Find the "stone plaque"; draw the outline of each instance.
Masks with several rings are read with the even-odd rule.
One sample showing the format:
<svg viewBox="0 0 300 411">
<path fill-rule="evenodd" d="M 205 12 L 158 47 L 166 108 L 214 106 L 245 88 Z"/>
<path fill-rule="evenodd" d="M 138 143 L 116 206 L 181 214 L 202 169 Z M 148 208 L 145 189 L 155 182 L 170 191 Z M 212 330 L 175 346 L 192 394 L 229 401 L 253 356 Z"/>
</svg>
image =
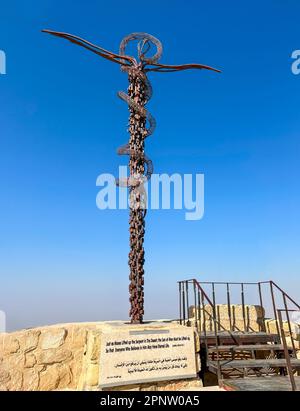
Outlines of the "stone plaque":
<svg viewBox="0 0 300 411">
<path fill-rule="evenodd" d="M 194 335 L 192 328 L 182 327 L 175 328 L 170 326 L 170 329 L 145 329 L 124 331 L 124 328 L 119 331 L 115 329 L 109 332 L 103 332 L 101 336 L 99 387 L 103 388 L 113 386 L 177 379 L 196 378 L 195 350 Z"/>
</svg>

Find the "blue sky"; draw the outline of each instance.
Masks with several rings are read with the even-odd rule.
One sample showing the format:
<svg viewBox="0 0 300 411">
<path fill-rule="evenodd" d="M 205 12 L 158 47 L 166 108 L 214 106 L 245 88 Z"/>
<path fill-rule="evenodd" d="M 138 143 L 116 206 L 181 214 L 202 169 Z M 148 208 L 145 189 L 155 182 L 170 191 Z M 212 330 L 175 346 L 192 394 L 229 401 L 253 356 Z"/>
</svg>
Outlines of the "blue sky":
<svg viewBox="0 0 300 411">
<path fill-rule="evenodd" d="M 300 215 L 299 168 L 299 105 L 300 77 L 291 73 L 292 51 L 300 48 L 299 24 L 300 4 L 297 0 L 233 1 L 171 0 L 144 2 L 137 0 L 119 1 L 17 0 L 1 4 L 0 47 L 7 55 L 7 75 L 0 75 L 1 129 L 0 174 L 1 183 L 0 248 L 0 308 L 6 312 L 8 329 L 60 322 L 128 318 L 128 211 L 98 211 L 95 202 L 97 193 L 96 178 L 101 173 L 117 173 L 118 166 L 127 162 L 116 155 L 116 148 L 127 141 L 126 125 L 128 112 L 125 104 L 116 97 L 116 92 L 127 88 L 127 79 L 117 66 L 75 45 L 39 32 L 43 27 L 76 34 L 115 52 L 123 36 L 133 31 L 146 31 L 159 38 L 164 46 L 163 63 L 174 64 L 197 62 L 222 69 L 222 74 L 204 71 L 189 71 L 169 74 L 153 73 L 149 76 L 155 91 L 148 107 L 157 120 L 156 132 L 147 140 L 147 152 L 152 159 L 157 173 L 205 173 L 205 215 L 201 221 L 185 221 L 183 210 L 149 211 L 146 223 L 145 308 L 147 318 L 167 318 L 177 316 L 177 280 L 192 276 L 205 280 L 248 280 L 273 279 L 299 300 L 300 293 L 299 276 L 300 258 L 299 219 Z"/>
</svg>

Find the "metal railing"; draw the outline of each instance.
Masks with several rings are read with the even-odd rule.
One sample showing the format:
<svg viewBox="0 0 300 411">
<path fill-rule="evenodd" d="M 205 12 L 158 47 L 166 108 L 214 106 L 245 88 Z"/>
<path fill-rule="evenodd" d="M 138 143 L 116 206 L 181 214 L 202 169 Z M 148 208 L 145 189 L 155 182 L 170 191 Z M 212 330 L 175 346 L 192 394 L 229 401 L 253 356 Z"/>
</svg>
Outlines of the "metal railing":
<svg viewBox="0 0 300 411">
<path fill-rule="evenodd" d="M 225 288 L 226 300 L 228 316 L 228 330 L 232 331 L 249 332 L 255 332 L 259 331 L 266 332 L 266 312 L 268 312 L 270 318 L 274 318 L 275 322 L 276 334 L 280 337 L 280 333 L 277 310 L 282 308 L 282 304 L 285 309 L 297 307 L 300 311 L 300 306 L 283 290 L 273 281 L 249 282 L 215 282 L 197 281 L 195 278 L 178 282 L 180 290 L 179 295 L 180 296 L 179 307 L 180 318 L 181 322 L 188 321 L 188 309 L 191 298 L 188 287 L 190 284 L 195 282 L 204 292 L 207 296 L 210 295 L 210 301 L 216 308 L 219 302 L 218 299 L 217 285 Z M 256 300 L 257 305 L 261 307 L 263 315 L 257 325 L 259 329 L 253 329 L 247 310 L 249 303 L 249 298 L 247 303 L 247 292 L 250 286 L 254 291 L 250 305 L 254 305 L 252 300 Z M 233 302 L 232 290 L 233 286 L 239 286 L 239 298 L 238 303 L 235 298 L 235 304 L 240 304 L 242 309 L 242 324 L 236 325 L 234 315 L 232 311 L 232 300 Z M 289 307 L 289 304 L 293 304 L 293 307 Z M 215 318 L 218 319 L 218 314 Z"/>
<path fill-rule="evenodd" d="M 214 340 L 216 354 L 217 372 L 219 382 L 221 378 L 221 372 L 219 350 L 219 335 L 218 331 L 222 328 L 222 331 L 229 334 L 234 344 L 238 345 L 239 343 L 238 339 L 234 336 L 232 332 L 224 327 L 217 318 L 216 313 L 216 304 L 210 299 L 205 291 L 197 280 L 193 279 L 178 282 L 179 288 L 179 300 L 180 320 L 180 324 L 189 326 L 192 325 L 189 316 L 190 304 L 189 288 L 192 287 L 195 313 L 195 326 L 199 335 L 200 347 L 200 357 L 202 357 L 201 353 L 205 352 L 205 360 L 201 359 L 201 365 L 205 367 L 208 362 L 209 356 L 209 340 Z M 211 323 L 212 334 L 208 334 L 206 321 L 209 319 Z M 208 307 L 210 307 L 211 312 L 208 311 Z"/>
<path fill-rule="evenodd" d="M 294 371 L 292 366 L 290 352 L 288 346 L 286 335 L 286 331 L 284 328 L 284 322 L 282 316 L 282 314 L 284 311 L 288 319 L 288 327 L 289 331 L 288 331 L 292 344 L 293 352 L 292 356 L 297 359 L 297 352 L 295 348 L 295 345 L 291 328 L 289 317 L 289 312 L 295 312 L 300 311 L 300 310 L 296 310 L 288 309 L 284 308 L 286 309 L 281 309 L 277 310 L 277 312 L 279 324 L 281 336 L 281 340 L 284 348 L 284 352 L 287 368 L 288 373 L 292 389 L 292 391 L 296 391 L 297 387 L 294 375 Z"/>
<path fill-rule="evenodd" d="M 249 282 L 200 282 L 195 279 L 189 279 L 178 282 L 179 292 L 179 318 L 180 324 L 191 326 L 193 321 L 200 337 L 200 342 L 205 346 L 206 356 L 206 363 L 209 359 L 209 345 L 214 341 L 217 359 L 218 378 L 220 379 L 221 375 L 219 348 L 220 333 L 226 332 L 230 334 L 232 342 L 236 345 L 240 344 L 238 335 L 241 333 L 254 333 L 261 332 L 274 334 L 274 342 L 278 343 L 281 341 L 284 347 L 287 346 L 284 332 L 284 324 L 281 313 L 285 312 L 286 316 L 286 322 L 290 336 L 291 334 L 292 353 L 295 358 L 297 357 L 297 351 L 293 338 L 291 321 L 289 312 L 300 310 L 300 305 L 295 302 L 292 298 L 273 281 Z M 262 316 L 253 329 L 249 316 L 247 301 L 247 291 L 249 287 L 254 287 L 256 300 L 261 308 Z M 225 327 L 217 313 L 219 295 L 217 291 L 218 286 L 225 287 L 225 297 L 227 306 L 228 320 L 228 327 Z M 237 327 L 232 310 L 232 290 L 233 286 L 239 286 L 239 301 L 242 311 L 242 319 Z M 295 381 L 291 367 L 289 367 L 290 361 L 290 352 L 287 347 L 284 351 L 284 353 L 293 390 L 295 386 Z M 275 322 L 275 330 L 266 330 L 266 311 L 269 311 Z M 190 310 L 194 309 L 194 315 L 190 315 Z M 210 322 L 210 327 L 207 327 L 207 322 L 208 318 Z M 292 303 L 293 309 L 289 308 Z M 208 328 L 210 328 L 210 333 L 207 332 Z M 284 309 L 281 308 L 283 303 Z"/>
</svg>

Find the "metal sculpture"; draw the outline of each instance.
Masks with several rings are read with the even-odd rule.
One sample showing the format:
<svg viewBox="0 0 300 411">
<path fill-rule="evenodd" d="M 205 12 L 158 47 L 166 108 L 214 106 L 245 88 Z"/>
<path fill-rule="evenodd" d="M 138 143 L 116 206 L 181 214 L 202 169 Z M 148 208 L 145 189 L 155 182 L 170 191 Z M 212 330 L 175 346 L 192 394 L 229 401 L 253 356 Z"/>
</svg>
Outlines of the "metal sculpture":
<svg viewBox="0 0 300 411">
<path fill-rule="evenodd" d="M 129 187 L 130 197 L 130 250 L 129 254 L 130 280 L 129 290 L 130 294 L 130 315 L 132 323 L 142 323 L 144 312 L 144 244 L 146 205 L 146 196 L 144 188 L 144 183 L 149 180 L 153 172 L 152 161 L 145 155 L 145 139 L 155 131 L 155 120 L 145 107 L 152 95 L 151 85 L 147 77 L 147 72 L 170 72 L 189 69 L 205 69 L 220 72 L 212 67 L 198 64 L 172 65 L 164 65 L 158 63 L 162 53 L 162 44 L 158 39 L 146 33 L 133 33 L 124 38 L 120 45 L 119 54 L 110 52 L 79 37 L 71 34 L 46 30 L 42 31 L 52 35 L 64 38 L 93 52 L 106 59 L 119 64 L 122 71 L 128 73 L 129 85 L 127 92 L 119 91 L 118 96 L 127 103 L 130 111 L 129 124 L 129 130 L 130 137 L 129 142 L 118 149 L 118 155 L 129 155 L 129 178 L 122 180 L 116 179 L 116 185 Z M 138 59 L 125 53 L 128 42 L 138 39 Z M 154 56 L 148 56 L 151 45 L 157 47 Z"/>
</svg>

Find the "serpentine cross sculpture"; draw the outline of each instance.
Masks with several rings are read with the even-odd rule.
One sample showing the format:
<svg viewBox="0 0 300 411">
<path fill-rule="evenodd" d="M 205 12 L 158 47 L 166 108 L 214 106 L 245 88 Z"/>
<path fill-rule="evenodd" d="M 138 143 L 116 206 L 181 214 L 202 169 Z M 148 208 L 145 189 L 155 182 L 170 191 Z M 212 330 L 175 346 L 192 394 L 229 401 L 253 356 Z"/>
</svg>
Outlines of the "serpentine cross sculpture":
<svg viewBox="0 0 300 411">
<path fill-rule="evenodd" d="M 129 130 L 130 138 L 128 143 L 120 147 L 117 151 L 119 155 L 129 155 L 129 177 L 125 179 L 117 179 L 116 184 L 120 186 L 126 186 L 129 190 L 130 217 L 129 221 L 130 241 L 129 263 L 130 271 L 130 283 L 129 287 L 130 299 L 130 317 L 132 323 L 142 323 L 144 312 L 144 245 L 146 202 L 146 194 L 144 188 L 144 183 L 149 180 L 153 172 L 152 161 L 145 155 L 145 139 L 155 131 L 155 120 L 145 107 L 152 95 L 152 89 L 147 76 L 147 72 L 172 72 L 190 69 L 205 69 L 220 72 L 212 67 L 199 64 L 170 65 L 160 64 L 159 60 L 162 54 L 162 44 L 158 39 L 146 33 L 133 33 L 127 36 L 122 40 L 118 54 L 108 51 L 81 38 L 71 34 L 49 30 L 42 31 L 66 39 L 91 51 L 104 58 L 120 65 L 122 71 L 127 73 L 129 81 L 129 86 L 126 93 L 122 91 L 118 92 L 118 96 L 127 103 L 130 111 L 129 124 Z M 129 42 L 134 40 L 138 40 L 138 49 L 137 58 L 126 54 L 126 48 Z M 148 55 L 151 46 L 156 47 L 155 52 L 152 56 Z"/>
</svg>

